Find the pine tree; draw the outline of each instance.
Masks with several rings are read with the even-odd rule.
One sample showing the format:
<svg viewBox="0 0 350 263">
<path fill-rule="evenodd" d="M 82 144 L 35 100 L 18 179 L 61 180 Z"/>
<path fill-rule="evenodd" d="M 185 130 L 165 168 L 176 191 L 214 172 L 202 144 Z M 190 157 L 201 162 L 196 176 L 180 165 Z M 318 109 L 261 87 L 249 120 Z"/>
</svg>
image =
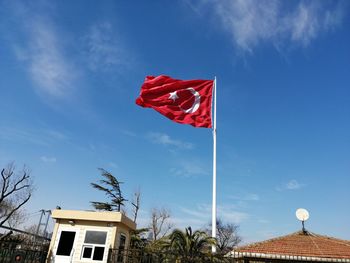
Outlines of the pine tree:
<svg viewBox="0 0 350 263">
<path fill-rule="evenodd" d="M 108 196 L 109 202 L 101 202 L 91 201 L 92 206 L 97 210 L 112 211 L 116 211 L 120 212 L 121 210 L 122 205 L 123 207 L 125 201 L 127 201 L 122 195 L 120 187 L 121 182 L 120 182 L 110 173 L 102 168 L 99 168 L 101 175 L 104 179 L 98 180 L 99 184 L 95 183 L 91 183 L 91 186 L 96 189 L 103 192 Z"/>
</svg>

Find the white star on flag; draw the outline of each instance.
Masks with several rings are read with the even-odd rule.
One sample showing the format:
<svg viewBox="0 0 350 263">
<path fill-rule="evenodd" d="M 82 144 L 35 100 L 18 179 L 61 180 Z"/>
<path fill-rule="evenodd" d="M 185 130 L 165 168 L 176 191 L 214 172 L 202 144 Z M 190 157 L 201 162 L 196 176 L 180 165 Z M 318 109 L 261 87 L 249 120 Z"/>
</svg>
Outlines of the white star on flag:
<svg viewBox="0 0 350 263">
<path fill-rule="evenodd" d="M 169 99 L 172 99 L 174 101 L 179 98 L 177 94 L 177 91 L 173 91 L 175 92 L 170 92 Z"/>
</svg>

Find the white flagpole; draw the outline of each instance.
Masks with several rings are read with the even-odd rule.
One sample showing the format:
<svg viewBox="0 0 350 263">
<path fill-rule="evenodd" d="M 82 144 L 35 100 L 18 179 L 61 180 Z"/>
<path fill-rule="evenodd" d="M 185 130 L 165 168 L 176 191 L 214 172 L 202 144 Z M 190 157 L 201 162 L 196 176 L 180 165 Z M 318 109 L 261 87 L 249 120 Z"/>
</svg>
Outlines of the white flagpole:
<svg viewBox="0 0 350 263">
<path fill-rule="evenodd" d="M 212 237 L 216 239 L 216 78 L 215 76 L 214 83 L 214 89 L 213 96 L 214 94 L 213 104 L 214 102 L 213 109 L 213 115 L 212 113 L 213 121 L 213 186 L 212 207 Z M 216 247 L 214 244 L 212 247 L 212 253 L 216 253 Z"/>
</svg>

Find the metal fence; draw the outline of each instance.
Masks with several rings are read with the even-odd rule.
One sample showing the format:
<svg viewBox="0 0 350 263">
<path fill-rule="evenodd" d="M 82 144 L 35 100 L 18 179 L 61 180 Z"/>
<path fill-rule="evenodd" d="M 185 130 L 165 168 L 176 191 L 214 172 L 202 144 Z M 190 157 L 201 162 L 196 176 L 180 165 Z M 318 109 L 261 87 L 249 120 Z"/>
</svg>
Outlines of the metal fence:
<svg viewBox="0 0 350 263">
<path fill-rule="evenodd" d="M 110 249 L 108 253 L 108 263 L 229 263 L 240 262 L 240 260 L 235 260 L 231 258 L 227 258 L 217 255 L 212 257 L 209 253 L 207 256 L 203 255 L 199 256 L 191 255 L 183 255 L 169 251 L 153 251 L 146 249 L 130 249 L 126 250 Z M 0 241 L 0 263 L 13 263 L 17 262 L 22 263 L 45 263 L 48 255 L 48 243 L 42 243 L 38 242 L 32 243 L 28 243 L 8 241 Z"/>
<path fill-rule="evenodd" d="M 169 251 L 162 251 L 136 250 L 127 250 L 109 249 L 108 263 L 230 263 L 234 262 L 232 259 L 217 255 L 215 256 L 205 255 L 199 256 L 183 255 Z"/>
<path fill-rule="evenodd" d="M 47 245 L 39 244 L 26 244 L 14 242 L 0 242 L 0 263 L 10 263 L 14 262 L 25 263 L 45 263 L 46 257 L 47 257 L 48 247 Z"/>
<path fill-rule="evenodd" d="M 14 249 L 16 250 L 4 249 L 0 248 L 0 263 L 20 262 L 33 263 L 44 263 L 46 259 L 47 253 L 46 251 L 38 251 L 28 250 Z"/>
</svg>

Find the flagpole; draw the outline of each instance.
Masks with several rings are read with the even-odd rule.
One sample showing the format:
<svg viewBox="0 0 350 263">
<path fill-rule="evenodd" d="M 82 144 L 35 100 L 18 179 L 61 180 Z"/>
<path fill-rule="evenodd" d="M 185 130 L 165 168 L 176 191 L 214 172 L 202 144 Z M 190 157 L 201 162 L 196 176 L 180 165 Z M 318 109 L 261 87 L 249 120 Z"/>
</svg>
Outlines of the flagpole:
<svg viewBox="0 0 350 263">
<path fill-rule="evenodd" d="M 216 188 L 216 78 L 215 76 L 214 83 L 214 96 L 213 103 L 214 101 L 213 108 L 213 187 L 212 206 L 212 238 L 216 238 Z M 212 253 L 216 253 L 216 247 L 214 244 L 212 247 Z"/>
</svg>

